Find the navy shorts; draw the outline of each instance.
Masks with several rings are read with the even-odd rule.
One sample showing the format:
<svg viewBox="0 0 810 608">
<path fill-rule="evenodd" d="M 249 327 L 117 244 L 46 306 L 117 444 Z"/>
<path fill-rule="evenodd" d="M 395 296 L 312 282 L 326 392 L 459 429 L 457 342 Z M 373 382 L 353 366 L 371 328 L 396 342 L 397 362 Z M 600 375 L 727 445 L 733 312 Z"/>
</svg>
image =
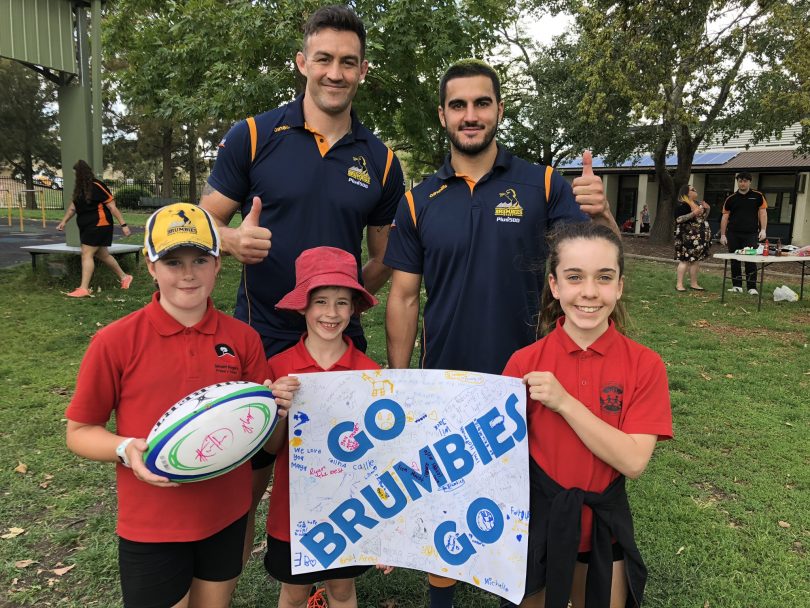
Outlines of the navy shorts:
<svg viewBox="0 0 810 608">
<path fill-rule="evenodd" d="M 274 538 L 268 534 L 267 541 L 267 550 L 264 560 L 266 570 L 273 578 L 283 583 L 298 585 L 310 585 L 327 580 L 355 578 L 363 574 L 371 568 L 370 566 L 352 566 L 296 575 L 291 574 L 291 544 Z"/>
<path fill-rule="evenodd" d="M 238 576 L 242 570 L 242 555 L 246 528 L 247 514 L 240 518 L 219 532 L 202 540 L 185 542 L 147 543 L 132 541 L 119 537 L 119 564 L 121 584 L 125 608 L 167 608 L 179 602 L 190 589 L 193 578 L 215 582 L 228 581 Z"/>
</svg>

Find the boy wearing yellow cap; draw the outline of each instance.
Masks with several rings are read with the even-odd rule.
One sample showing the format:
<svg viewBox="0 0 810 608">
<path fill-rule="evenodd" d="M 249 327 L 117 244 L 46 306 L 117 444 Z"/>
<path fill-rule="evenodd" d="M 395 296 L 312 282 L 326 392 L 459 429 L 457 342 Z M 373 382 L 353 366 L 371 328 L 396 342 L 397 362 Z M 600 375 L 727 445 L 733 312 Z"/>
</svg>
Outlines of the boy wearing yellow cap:
<svg viewBox="0 0 810 608">
<path fill-rule="evenodd" d="M 242 563 L 241 555 L 251 491 L 251 467 L 248 463 L 222 476 L 195 483 L 178 485 L 145 469 L 141 456 L 147 447 L 145 438 L 158 418 L 174 403 L 195 390 L 218 382 L 245 380 L 262 383 L 267 375 L 266 360 L 259 335 L 246 324 L 216 310 L 210 298 L 220 266 L 220 239 L 214 222 L 204 209 L 182 202 L 159 209 L 147 222 L 144 250 L 149 271 L 159 287 L 148 305 L 100 330 L 91 341 L 78 374 L 76 390 L 67 411 L 67 445 L 73 452 L 90 459 L 117 463 L 119 561 L 124 607 L 170 606 L 215 608 L 228 606 Z M 279 391 L 276 395 L 280 407 L 289 407 L 290 394 Z M 115 409 L 115 432 L 107 431 L 106 424 Z"/>
</svg>

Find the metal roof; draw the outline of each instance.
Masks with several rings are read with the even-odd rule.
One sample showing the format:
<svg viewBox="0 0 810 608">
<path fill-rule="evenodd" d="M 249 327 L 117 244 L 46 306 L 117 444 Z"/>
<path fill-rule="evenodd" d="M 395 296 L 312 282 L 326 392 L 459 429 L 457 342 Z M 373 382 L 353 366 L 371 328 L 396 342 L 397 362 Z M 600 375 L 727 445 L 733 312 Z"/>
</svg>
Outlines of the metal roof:
<svg viewBox="0 0 810 608">
<path fill-rule="evenodd" d="M 723 171 L 732 171 L 740 169 L 747 169 L 756 172 L 763 170 L 782 169 L 810 170 L 810 156 L 794 156 L 794 150 L 777 149 L 773 150 L 703 152 L 696 153 L 692 166 L 692 172 Z M 645 154 L 635 160 L 627 160 L 618 165 L 607 166 L 602 158 L 597 157 L 593 158 L 593 167 L 601 172 L 610 173 L 648 173 L 655 167 L 651 155 Z M 583 165 L 580 157 L 560 164 L 559 169 L 563 174 L 579 171 Z M 667 167 L 675 167 L 677 163 L 677 155 L 669 155 L 666 160 Z"/>
<path fill-rule="evenodd" d="M 734 169 L 762 169 L 785 168 L 796 168 L 806 170 L 810 170 L 810 156 L 794 156 L 794 150 L 767 150 L 745 151 L 740 153 L 734 158 L 723 165 L 723 168 Z"/>
<path fill-rule="evenodd" d="M 70 74 L 76 74 L 78 69 L 73 41 L 73 15 L 71 3 L 66 0 L 0 0 L 0 56 Z"/>
</svg>

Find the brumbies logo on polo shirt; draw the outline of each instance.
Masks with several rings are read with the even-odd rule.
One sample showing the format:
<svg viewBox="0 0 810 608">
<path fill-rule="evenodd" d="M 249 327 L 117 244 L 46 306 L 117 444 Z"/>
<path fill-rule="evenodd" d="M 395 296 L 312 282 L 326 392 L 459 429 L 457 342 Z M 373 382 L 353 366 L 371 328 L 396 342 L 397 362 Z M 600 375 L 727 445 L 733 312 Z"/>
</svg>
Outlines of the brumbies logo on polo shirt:
<svg viewBox="0 0 810 608">
<path fill-rule="evenodd" d="M 617 382 L 609 382 L 600 390 L 600 403 L 602 410 L 610 414 L 620 414 L 623 404 L 623 386 Z"/>
<path fill-rule="evenodd" d="M 353 162 L 356 163 L 349 168 L 347 173 L 349 182 L 367 189 L 369 186 L 371 180 L 368 172 L 366 159 L 362 156 L 353 156 Z"/>
<path fill-rule="evenodd" d="M 504 192 L 499 193 L 500 198 L 500 202 L 496 205 L 494 213 L 497 222 L 504 222 L 519 223 L 523 215 L 524 211 L 519 202 L 516 191 L 511 187 Z"/>
</svg>

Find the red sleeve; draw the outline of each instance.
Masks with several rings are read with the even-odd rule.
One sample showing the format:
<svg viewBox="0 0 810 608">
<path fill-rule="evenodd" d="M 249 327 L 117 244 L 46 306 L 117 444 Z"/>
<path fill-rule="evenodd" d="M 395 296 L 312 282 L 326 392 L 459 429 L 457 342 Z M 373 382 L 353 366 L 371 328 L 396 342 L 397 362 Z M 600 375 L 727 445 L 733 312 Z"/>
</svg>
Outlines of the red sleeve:
<svg viewBox="0 0 810 608">
<path fill-rule="evenodd" d="M 76 389 L 65 414 L 66 418 L 79 423 L 105 425 L 109 420 L 112 410 L 116 408 L 119 400 L 123 368 L 113 357 L 105 332 L 103 330 L 92 339 L 84 356 L 77 376 Z"/>
<path fill-rule="evenodd" d="M 632 397 L 621 425 L 621 430 L 628 434 L 645 434 L 658 435 L 659 440 L 671 439 L 673 435 L 673 429 L 669 390 L 665 366 L 659 355 L 646 348 L 638 360 L 638 374 Z"/>
<path fill-rule="evenodd" d="M 509 359 L 502 373 L 503 376 L 508 376 L 518 378 L 522 378 L 526 373 L 522 371 L 522 367 L 520 359 L 519 352 L 515 352 Z"/>
</svg>

